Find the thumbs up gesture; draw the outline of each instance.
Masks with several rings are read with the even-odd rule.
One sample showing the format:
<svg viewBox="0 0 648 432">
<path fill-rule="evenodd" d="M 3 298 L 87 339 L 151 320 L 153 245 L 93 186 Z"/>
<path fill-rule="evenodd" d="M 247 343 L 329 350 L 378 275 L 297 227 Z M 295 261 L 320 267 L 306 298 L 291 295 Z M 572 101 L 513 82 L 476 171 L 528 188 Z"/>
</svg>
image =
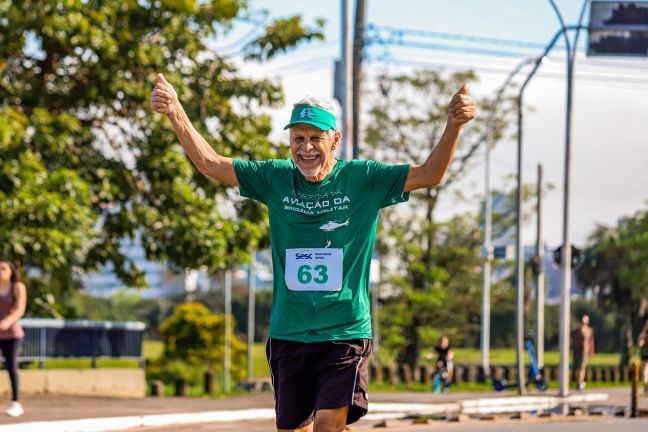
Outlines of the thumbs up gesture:
<svg viewBox="0 0 648 432">
<path fill-rule="evenodd" d="M 468 94 L 469 84 L 464 84 L 452 98 L 448 110 L 448 123 L 460 126 L 468 122 L 474 118 L 476 113 L 476 104 L 472 98 Z"/>
<path fill-rule="evenodd" d="M 179 104 L 178 97 L 172 85 L 168 83 L 162 74 L 158 73 L 155 87 L 151 95 L 150 100 L 151 107 L 155 112 L 167 115 L 168 116 L 172 115 L 176 110 Z"/>
</svg>

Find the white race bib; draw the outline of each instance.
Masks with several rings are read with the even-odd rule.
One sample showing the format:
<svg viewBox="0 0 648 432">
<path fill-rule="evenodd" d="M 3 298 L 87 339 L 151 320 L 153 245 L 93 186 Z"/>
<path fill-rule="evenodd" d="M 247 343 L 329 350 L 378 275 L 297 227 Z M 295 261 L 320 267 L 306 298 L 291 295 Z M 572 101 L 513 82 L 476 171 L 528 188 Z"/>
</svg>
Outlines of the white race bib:
<svg viewBox="0 0 648 432">
<path fill-rule="evenodd" d="M 286 249 L 285 281 L 288 288 L 295 291 L 340 291 L 342 286 L 343 272 L 343 251 L 339 248 L 307 248 L 302 249 Z"/>
</svg>

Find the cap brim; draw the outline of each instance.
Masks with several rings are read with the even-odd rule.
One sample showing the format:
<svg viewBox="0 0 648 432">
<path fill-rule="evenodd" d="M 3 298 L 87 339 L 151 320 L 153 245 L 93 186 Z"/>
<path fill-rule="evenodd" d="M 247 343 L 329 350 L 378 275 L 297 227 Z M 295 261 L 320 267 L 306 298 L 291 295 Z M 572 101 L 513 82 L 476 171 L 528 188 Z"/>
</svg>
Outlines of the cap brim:
<svg viewBox="0 0 648 432">
<path fill-rule="evenodd" d="M 332 128 L 330 125 L 320 122 L 309 120 L 298 120 L 300 121 L 295 121 L 288 124 L 284 127 L 284 131 L 285 130 L 296 124 L 308 124 L 316 127 L 323 131 L 327 131 Z"/>
</svg>

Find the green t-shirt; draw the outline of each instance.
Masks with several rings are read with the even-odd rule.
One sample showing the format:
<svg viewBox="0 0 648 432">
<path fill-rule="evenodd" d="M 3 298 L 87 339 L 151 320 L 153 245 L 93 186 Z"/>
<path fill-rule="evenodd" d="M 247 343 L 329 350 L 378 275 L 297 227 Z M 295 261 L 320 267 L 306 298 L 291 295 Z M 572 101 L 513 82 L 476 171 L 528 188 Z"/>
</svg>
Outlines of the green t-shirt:
<svg viewBox="0 0 648 432">
<path fill-rule="evenodd" d="M 235 160 L 234 167 L 242 195 L 267 204 L 269 215 L 274 281 L 269 336 L 273 338 L 304 342 L 315 342 L 361 338 L 372 338 L 369 293 L 369 272 L 379 210 L 384 207 L 407 201 L 410 195 L 403 192 L 410 165 L 387 165 L 373 161 L 338 161 L 330 174 L 320 182 L 310 182 L 300 173 L 292 158 L 255 162 Z"/>
</svg>

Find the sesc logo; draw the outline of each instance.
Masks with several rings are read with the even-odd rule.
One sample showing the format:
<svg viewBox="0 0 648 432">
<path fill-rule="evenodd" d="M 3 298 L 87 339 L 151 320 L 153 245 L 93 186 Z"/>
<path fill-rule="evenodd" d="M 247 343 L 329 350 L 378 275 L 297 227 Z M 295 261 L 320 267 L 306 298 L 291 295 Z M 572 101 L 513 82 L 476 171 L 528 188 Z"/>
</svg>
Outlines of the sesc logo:
<svg viewBox="0 0 648 432">
<path fill-rule="evenodd" d="M 305 251 L 295 253 L 295 259 L 298 260 L 308 259 L 312 259 L 312 252 L 307 250 L 303 250 Z"/>
</svg>

